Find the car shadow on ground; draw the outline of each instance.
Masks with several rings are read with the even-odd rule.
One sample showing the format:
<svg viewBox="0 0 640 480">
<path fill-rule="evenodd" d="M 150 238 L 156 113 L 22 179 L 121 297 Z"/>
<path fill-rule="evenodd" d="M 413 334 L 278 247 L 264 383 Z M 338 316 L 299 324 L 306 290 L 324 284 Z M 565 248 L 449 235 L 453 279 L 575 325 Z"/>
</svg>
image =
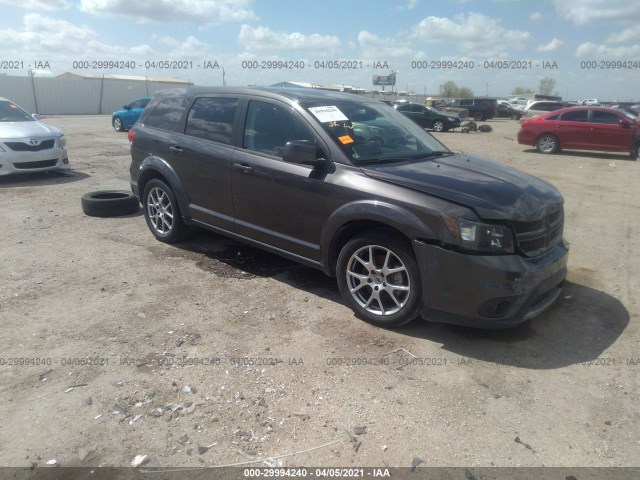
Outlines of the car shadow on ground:
<svg viewBox="0 0 640 480">
<path fill-rule="evenodd" d="M 441 343 L 442 349 L 470 359 L 531 369 L 554 369 L 576 364 L 592 362 L 596 359 L 602 360 L 603 354 L 620 336 L 628 325 L 630 318 L 629 312 L 619 300 L 604 292 L 576 283 L 566 282 L 558 300 L 549 310 L 533 320 L 512 328 L 497 330 L 486 330 L 439 324 L 427 324 L 417 321 L 398 331 L 402 334 Z M 624 359 L 609 360 L 610 365 L 623 363 Z"/>
<path fill-rule="evenodd" d="M 296 288 L 302 289 L 310 293 L 341 304 L 341 298 L 334 278 L 328 277 L 322 272 L 260 249 L 206 231 L 198 231 L 193 237 L 174 246 L 190 253 L 198 268 L 221 277 L 229 278 L 248 279 L 259 277 L 275 279 Z"/>
<path fill-rule="evenodd" d="M 6 176 L 0 176 L 0 188 L 13 188 L 39 186 L 47 185 L 64 184 L 80 181 L 91 177 L 88 174 L 71 170 L 66 171 L 52 171 L 18 174 Z"/>
<path fill-rule="evenodd" d="M 577 157 L 590 158 L 604 160 L 635 161 L 629 155 L 628 153 L 620 152 L 613 153 L 599 152 L 568 150 L 563 150 L 550 154 L 543 154 L 534 148 L 523 150 L 527 153 L 534 153 L 538 154 L 542 157 L 547 157 L 551 158 L 555 156 L 566 157 Z"/>
<path fill-rule="evenodd" d="M 393 331 L 398 334 L 442 344 L 442 349 L 465 358 L 531 369 L 553 369 L 601 358 L 603 353 L 614 343 L 626 328 L 630 319 L 629 312 L 619 300 L 604 292 L 576 283 L 566 282 L 561 295 L 551 309 L 531 321 L 518 326 L 500 330 L 488 330 L 427 322 L 419 319 L 407 326 Z M 202 230 L 189 240 L 167 248 L 178 247 L 203 270 L 221 277 L 245 279 L 259 277 L 276 279 L 293 287 L 342 305 L 342 299 L 335 280 L 318 270 L 307 267 L 262 250 Z M 351 314 L 344 322 L 359 322 L 356 316 Z M 362 322 L 362 328 L 374 328 L 366 324 Z"/>
</svg>

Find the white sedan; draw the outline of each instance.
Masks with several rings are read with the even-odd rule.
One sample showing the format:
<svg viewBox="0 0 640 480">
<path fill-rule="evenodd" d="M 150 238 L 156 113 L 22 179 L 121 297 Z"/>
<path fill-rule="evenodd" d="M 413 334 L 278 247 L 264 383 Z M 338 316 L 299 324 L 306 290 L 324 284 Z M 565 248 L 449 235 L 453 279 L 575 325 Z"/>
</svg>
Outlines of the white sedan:
<svg viewBox="0 0 640 480">
<path fill-rule="evenodd" d="M 33 116 L 9 100 L 0 97 L 0 176 L 19 173 L 38 172 L 52 170 L 66 170 L 70 168 L 67 152 L 65 148 L 66 140 L 63 133 L 59 130 L 38 120 Z"/>
</svg>

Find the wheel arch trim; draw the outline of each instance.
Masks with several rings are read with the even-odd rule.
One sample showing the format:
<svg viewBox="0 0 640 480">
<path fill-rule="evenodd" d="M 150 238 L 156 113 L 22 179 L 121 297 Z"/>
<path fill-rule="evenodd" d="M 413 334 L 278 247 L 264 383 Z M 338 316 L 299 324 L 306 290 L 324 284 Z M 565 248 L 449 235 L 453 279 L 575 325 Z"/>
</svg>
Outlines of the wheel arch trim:
<svg viewBox="0 0 640 480">
<path fill-rule="evenodd" d="M 337 259 L 341 248 L 350 238 L 364 230 L 371 228 L 385 227 L 399 232 L 410 242 L 417 238 L 436 238 L 435 234 L 428 225 L 412 212 L 393 204 L 374 200 L 362 200 L 349 203 L 336 210 L 328 219 L 322 232 L 320 241 L 321 249 L 321 263 L 326 274 L 334 275 Z"/>
<path fill-rule="evenodd" d="M 144 204 L 144 190 L 147 183 L 154 178 L 158 178 L 165 181 L 172 190 L 177 201 L 183 217 L 188 210 L 190 202 L 182 183 L 174 169 L 162 158 L 155 156 L 148 156 L 140 164 L 137 184 L 141 202 Z"/>
</svg>

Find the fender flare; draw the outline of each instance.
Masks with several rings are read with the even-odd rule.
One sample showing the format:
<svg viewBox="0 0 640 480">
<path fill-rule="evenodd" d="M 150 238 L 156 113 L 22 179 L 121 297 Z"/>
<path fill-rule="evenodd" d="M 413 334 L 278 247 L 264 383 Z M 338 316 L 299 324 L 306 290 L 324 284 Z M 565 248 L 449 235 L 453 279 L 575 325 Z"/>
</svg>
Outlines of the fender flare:
<svg viewBox="0 0 640 480">
<path fill-rule="evenodd" d="M 191 203 L 186 193 L 182 182 L 173 168 L 162 158 L 155 156 L 149 156 L 142 161 L 139 167 L 140 172 L 138 176 L 138 193 L 144 206 L 144 200 L 143 198 L 145 185 L 150 179 L 158 177 L 158 174 L 163 177 L 171 188 L 179 205 L 183 217 L 187 216 L 188 207 Z"/>
<path fill-rule="evenodd" d="M 375 200 L 361 200 L 352 202 L 341 207 L 330 216 L 322 231 L 320 240 L 321 252 L 321 262 L 326 273 L 333 273 L 338 253 L 336 249 L 343 231 L 355 222 L 368 221 L 387 226 L 402 233 L 410 241 L 417 239 L 433 239 L 437 238 L 433 231 L 426 223 L 413 213 L 397 205 Z"/>
</svg>

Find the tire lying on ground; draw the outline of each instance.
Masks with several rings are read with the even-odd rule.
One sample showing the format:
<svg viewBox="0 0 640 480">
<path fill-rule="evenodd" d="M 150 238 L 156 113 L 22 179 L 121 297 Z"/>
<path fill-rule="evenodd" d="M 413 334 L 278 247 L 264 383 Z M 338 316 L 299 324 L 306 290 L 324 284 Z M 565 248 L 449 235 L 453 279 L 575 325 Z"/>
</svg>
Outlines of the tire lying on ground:
<svg viewBox="0 0 640 480">
<path fill-rule="evenodd" d="M 490 125 L 486 125 L 486 124 L 478 127 L 478 131 L 482 132 L 487 133 L 492 131 L 492 127 Z"/>
<path fill-rule="evenodd" d="M 139 200 L 133 193 L 126 191 L 109 190 L 89 192 L 81 197 L 82 210 L 87 215 L 97 217 L 110 217 L 127 215 L 135 213 L 139 210 Z"/>
</svg>

